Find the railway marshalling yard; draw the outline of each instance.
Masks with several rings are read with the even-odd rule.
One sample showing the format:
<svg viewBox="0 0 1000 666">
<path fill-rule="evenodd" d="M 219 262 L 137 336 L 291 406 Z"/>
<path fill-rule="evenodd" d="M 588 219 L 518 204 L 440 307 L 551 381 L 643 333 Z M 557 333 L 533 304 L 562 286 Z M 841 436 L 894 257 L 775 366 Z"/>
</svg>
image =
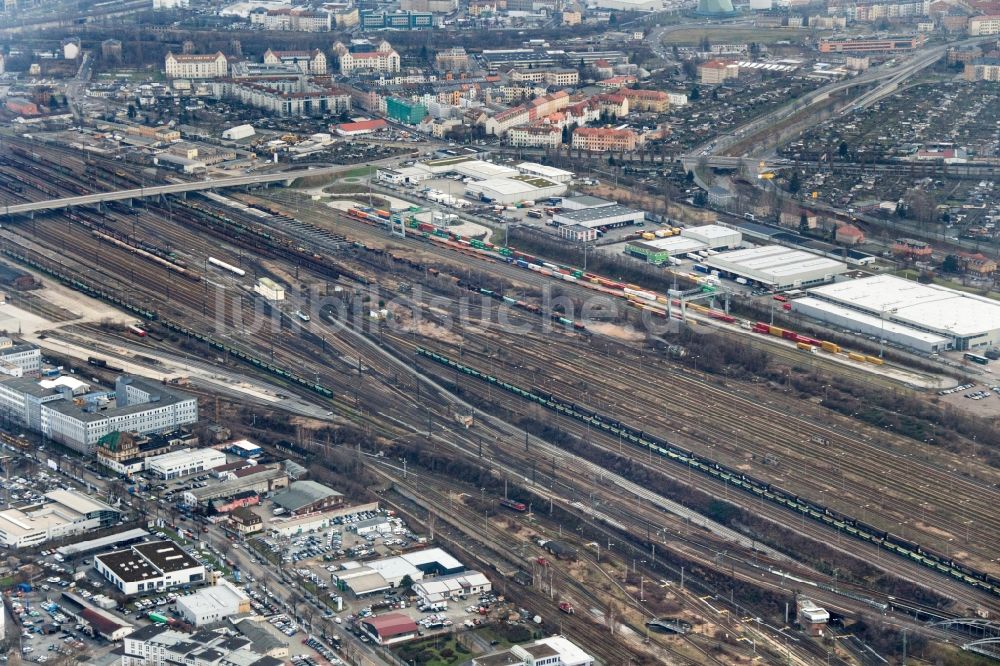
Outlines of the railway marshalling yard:
<svg viewBox="0 0 1000 666">
<path fill-rule="evenodd" d="M 859 662 L 847 640 L 821 644 L 783 631 L 783 604 L 800 591 L 847 619 L 885 614 L 890 627 L 935 641 L 962 641 L 927 623 L 930 612 L 943 618 L 1000 613 L 1000 597 L 854 536 L 845 528 L 795 512 L 741 487 L 735 476 L 707 474 L 635 444 L 627 435 L 552 409 L 499 386 L 503 383 L 559 399 L 669 442 L 698 456 L 926 549 L 971 570 L 1000 578 L 1000 473 L 987 442 L 894 410 L 923 403 L 937 411 L 935 391 L 919 392 L 886 374 L 870 374 L 751 337 L 766 357 L 747 344 L 749 332 L 691 324 L 705 336 L 668 333 L 667 341 L 685 347 L 686 357 L 675 358 L 643 330 L 637 311 L 608 296 L 602 306 L 605 322 L 579 331 L 478 292 L 481 288 L 539 306 L 555 295 L 569 308 L 595 298 L 591 290 L 413 238 L 397 238 L 291 189 L 251 195 L 224 191 L 231 200 L 257 206 L 256 213 L 201 196 L 45 214 L 4 223 L 3 260 L 33 271 L 47 284 L 76 281 L 77 291 L 37 292 L 35 316 L 54 320 L 39 343 L 58 355 L 75 356 L 88 346 L 114 366 L 126 361 L 164 378 L 185 374 L 204 395 L 281 410 L 281 395 L 314 426 L 355 424 L 379 433 L 386 457 L 371 460 L 371 471 L 395 486 L 384 499 L 419 520 L 435 522 L 439 535 L 503 575 L 520 570 L 534 573 L 535 586 L 507 589 L 550 617 L 559 598 L 572 598 L 579 612 L 559 619 L 564 630 L 610 663 L 740 663 L 760 654 L 771 660 Z M 30 170 L 9 155 L 0 172 L 18 170 L 26 182 L 20 194 L 0 190 L 5 204 L 101 190 L 110 165 L 53 147 L 33 148 L 40 156 Z M 290 285 L 280 314 L 261 315 L 261 304 L 248 288 L 252 278 L 266 274 Z M 860 407 L 884 411 L 884 428 L 823 403 L 860 398 L 876 391 L 893 398 Z M 664 615 L 683 617 L 696 626 L 685 638 L 646 633 L 645 620 Z M 554 562 L 536 543 L 539 537 L 564 539 L 578 548 L 575 563 Z M 532 502 L 531 517 L 506 512 L 494 502 L 504 490 Z M 119 318 L 55 316 L 56 311 L 88 312 L 99 300 L 118 303 Z M 718 373 L 700 372 L 695 356 L 731 348 Z M 487 382 L 430 359 L 434 352 L 494 379 Z M 237 351 L 309 381 L 282 377 L 240 358 Z M 477 480 L 441 471 L 444 463 L 480 471 Z M 208 256 L 242 268 L 243 277 L 208 266 Z M 141 318 L 151 337 L 136 339 L 123 329 Z M 465 430 L 455 417 L 472 414 L 476 424 Z M 171 262 L 152 260 L 158 247 Z M 295 311 L 315 313 L 307 324 Z"/>
</svg>

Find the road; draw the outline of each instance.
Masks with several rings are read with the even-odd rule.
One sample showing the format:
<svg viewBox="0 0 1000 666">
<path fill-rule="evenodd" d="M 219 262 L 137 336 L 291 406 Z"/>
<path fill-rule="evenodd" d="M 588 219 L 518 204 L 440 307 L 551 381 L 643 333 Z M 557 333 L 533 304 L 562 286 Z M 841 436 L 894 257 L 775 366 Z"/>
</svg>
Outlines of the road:
<svg viewBox="0 0 1000 666">
<path fill-rule="evenodd" d="M 84 195 L 5 206 L 1 209 L 4 215 L 12 215 L 84 205 L 164 195 L 275 182 L 292 181 L 300 177 L 330 176 L 356 168 L 358 165 L 339 166 L 289 171 L 280 173 L 257 174 L 155 186 Z"/>
<path fill-rule="evenodd" d="M 785 106 L 753 120 L 728 133 L 694 148 L 682 158 L 689 160 L 704 155 L 719 155 L 730 146 L 770 127 L 813 105 L 827 101 L 830 96 L 858 86 L 884 81 L 878 87 L 865 93 L 848 106 L 848 110 L 863 108 L 894 92 L 902 82 L 936 62 L 952 47 L 980 44 L 989 38 L 978 37 L 936 46 L 916 53 L 913 57 L 894 67 L 871 69 L 851 79 L 835 82 L 822 87 Z"/>
</svg>

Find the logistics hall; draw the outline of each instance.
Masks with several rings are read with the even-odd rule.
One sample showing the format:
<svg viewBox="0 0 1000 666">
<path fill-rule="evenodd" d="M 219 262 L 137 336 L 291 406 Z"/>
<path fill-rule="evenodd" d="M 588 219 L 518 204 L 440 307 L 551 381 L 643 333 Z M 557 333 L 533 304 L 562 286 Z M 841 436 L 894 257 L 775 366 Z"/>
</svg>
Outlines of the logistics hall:
<svg viewBox="0 0 1000 666">
<path fill-rule="evenodd" d="M 888 275 L 878 275 L 810 289 L 807 297 L 793 300 L 793 310 L 809 317 L 874 337 L 884 336 L 887 341 L 927 353 L 950 349 L 965 350 L 991 347 L 1000 344 L 1000 302 L 936 285 L 927 285 Z"/>
</svg>

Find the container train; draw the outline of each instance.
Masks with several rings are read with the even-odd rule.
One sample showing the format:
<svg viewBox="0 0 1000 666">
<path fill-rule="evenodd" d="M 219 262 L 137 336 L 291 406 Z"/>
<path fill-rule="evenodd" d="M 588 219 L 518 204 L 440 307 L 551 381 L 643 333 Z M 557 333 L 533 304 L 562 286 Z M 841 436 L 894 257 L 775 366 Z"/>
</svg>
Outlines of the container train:
<svg viewBox="0 0 1000 666">
<path fill-rule="evenodd" d="M 431 351 L 418 346 L 416 353 L 444 366 L 501 388 L 553 411 L 586 423 L 663 457 L 744 490 L 748 493 L 835 528 L 853 537 L 875 544 L 879 547 L 951 577 L 981 591 L 1000 596 L 1000 578 L 971 568 L 905 539 L 785 490 L 775 485 L 722 465 L 710 459 L 677 446 L 659 437 L 642 431 L 584 407 L 561 399 L 549 393 L 536 389 L 525 389 Z"/>
<path fill-rule="evenodd" d="M 415 236 L 440 247 L 488 261 L 507 263 L 548 277 L 578 284 L 583 287 L 605 294 L 633 301 L 642 301 L 651 304 L 654 316 L 666 316 L 654 303 L 666 304 L 666 296 L 631 284 L 627 284 L 569 266 L 555 264 L 510 247 L 495 244 L 477 239 L 465 238 L 445 228 L 419 221 L 410 215 L 405 223 L 408 228 L 416 231 Z M 364 206 L 356 206 L 346 211 L 348 217 L 374 225 L 384 225 L 390 217 L 389 212 Z M 737 320 L 724 312 L 700 305 L 686 304 L 688 309 L 710 318 L 733 324 Z M 702 285 L 706 288 L 714 288 L 714 285 Z M 674 305 L 680 305 L 675 298 Z"/>
</svg>

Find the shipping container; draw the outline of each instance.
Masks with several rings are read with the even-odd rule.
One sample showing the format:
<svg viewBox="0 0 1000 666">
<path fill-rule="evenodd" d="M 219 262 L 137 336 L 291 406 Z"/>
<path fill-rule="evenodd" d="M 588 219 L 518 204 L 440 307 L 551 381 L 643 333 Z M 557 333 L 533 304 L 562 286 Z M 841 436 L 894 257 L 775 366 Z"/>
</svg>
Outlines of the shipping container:
<svg viewBox="0 0 1000 666">
<path fill-rule="evenodd" d="M 798 349 L 808 351 L 812 351 L 813 347 L 807 343 L 799 342 L 797 342 L 796 345 Z"/>
<path fill-rule="evenodd" d="M 841 350 L 840 346 L 834 343 L 826 341 L 822 341 L 820 344 L 821 348 L 825 351 L 833 353 L 839 353 Z"/>
<path fill-rule="evenodd" d="M 872 356 L 866 356 L 865 359 L 866 361 L 876 365 L 883 365 L 885 361 L 881 358 Z"/>
<path fill-rule="evenodd" d="M 782 328 L 774 326 L 769 326 L 768 329 L 769 334 L 776 337 L 783 337 L 784 330 Z"/>
<path fill-rule="evenodd" d="M 851 360 L 864 362 L 866 359 L 865 355 L 858 353 L 852 352 L 848 352 L 848 356 Z"/>
</svg>

